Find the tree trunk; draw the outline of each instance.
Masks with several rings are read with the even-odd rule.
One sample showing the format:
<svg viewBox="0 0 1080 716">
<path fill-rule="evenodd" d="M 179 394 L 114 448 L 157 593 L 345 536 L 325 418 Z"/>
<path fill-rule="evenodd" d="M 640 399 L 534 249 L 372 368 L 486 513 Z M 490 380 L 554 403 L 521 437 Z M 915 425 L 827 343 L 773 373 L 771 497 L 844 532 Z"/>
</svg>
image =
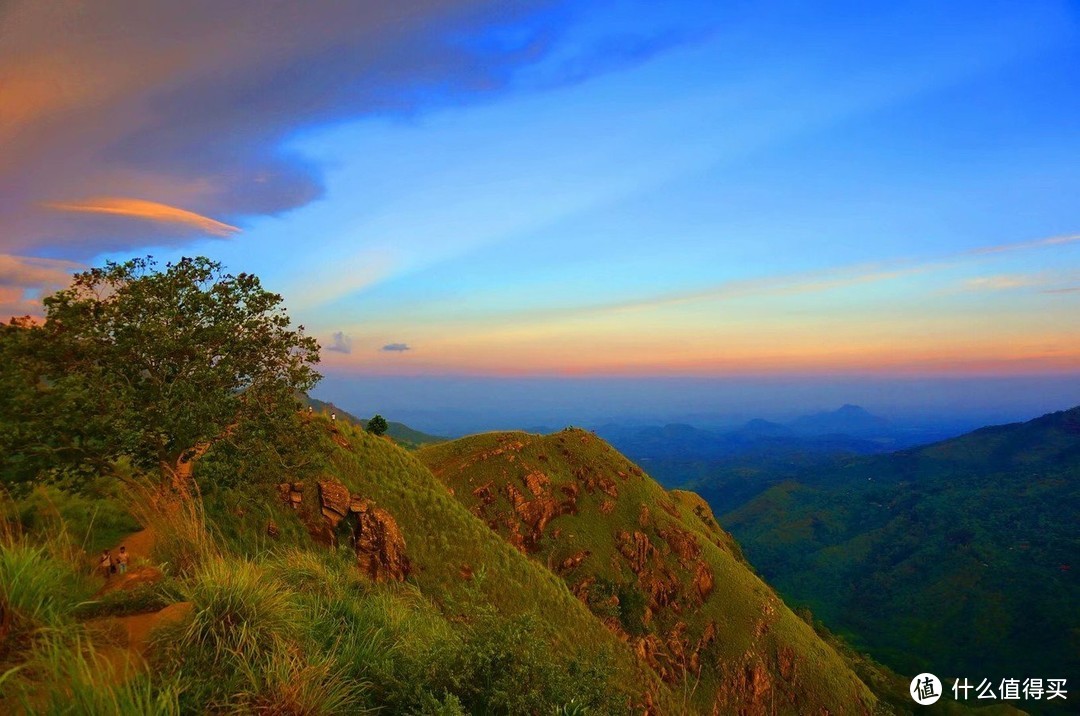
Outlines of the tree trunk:
<svg viewBox="0 0 1080 716">
<path fill-rule="evenodd" d="M 197 492 L 197 487 L 193 478 L 193 473 L 196 461 L 208 451 L 212 443 L 208 442 L 203 442 L 187 450 L 183 451 L 173 464 L 164 461 L 162 466 L 169 478 L 171 490 L 181 499 L 186 500 L 191 499 Z"/>
</svg>

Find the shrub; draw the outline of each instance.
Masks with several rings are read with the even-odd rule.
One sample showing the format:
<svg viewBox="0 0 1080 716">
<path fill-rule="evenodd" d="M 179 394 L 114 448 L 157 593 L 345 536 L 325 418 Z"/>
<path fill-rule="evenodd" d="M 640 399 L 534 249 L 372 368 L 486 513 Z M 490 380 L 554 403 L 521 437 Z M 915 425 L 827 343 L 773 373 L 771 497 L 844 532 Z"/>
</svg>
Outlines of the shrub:
<svg viewBox="0 0 1080 716">
<path fill-rule="evenodd" d="M 94 650 L 89 641 L 77 631 L 73 634 L 50 632 L 37 643 L 29 659 L 18 672 L 9 672 L 3 676 L 12 680 L 10 687 L 3 690 L 12 708 L 17 701 L 25 713 L 56 714 L 115 714 L 119 716 L 139 716 L 146 714 L 172 716 L 180 713 L 176 682 L 153 680 L 150 674 L 142 673 L 120 676 L 111 664 Z M 5 699 L 0 697 L 0 708 L 5 707 Z M 0 677 L 0 685 L 7 686 Z"/>
<path fill-rule="evenodd" d="M 165 675 L 186 675 L 191 688 L 184 694 L 185 707 L 198 710 L 227 704 L 234 694 L 258 691 L 260 685 L 251 683 L 251 675 L 279 667 L 284 654 L 293 647 L 300 632 L 300 614 L 291 594 L 282 583 L 250 561 L 218 558 L 203 565 L 195 575 L 182 585 L 181 594 L 193 604 L 191 617 L 160 629 L 151 637 L 150 649 L 152 664 Z M 215 678 L 209 679 L 191 676 L 212 674 Z"/>
<path fill-rule="evenodd" d="M 56 551 L 62 551 L 63 547 L 50 544 L 34 545 L 25 537 L 16 538 L 8 536 L 0 540 L 0 608 L 8 621 L 6 638 L 3 643 L 9 645 L 39 629 L 58 628 L 72 623 L 72 616 L 76 606 L 90 591 L 88 579 L 78 573 L 68 557 L 57 556 Z"/>
</svg>

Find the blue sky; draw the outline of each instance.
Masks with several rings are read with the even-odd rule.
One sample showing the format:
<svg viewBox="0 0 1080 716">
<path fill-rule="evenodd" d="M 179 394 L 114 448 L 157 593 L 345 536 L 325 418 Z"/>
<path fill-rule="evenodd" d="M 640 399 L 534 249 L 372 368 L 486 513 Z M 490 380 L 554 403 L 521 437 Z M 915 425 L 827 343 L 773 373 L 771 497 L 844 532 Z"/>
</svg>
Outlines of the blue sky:
<svg viewBox="0 0 1080 716">
<path fill-rule="evenodd" d="M 830 381 L 855 377 L 892 385 L 925 378 L 984 381 L 1001 407 L 1029 405 L 1003 377 L 1032 376 L 1050 386 L 1041 405 L 1066 408 L 1080 368 L 1080 87 L 1080 14 L 1075 3 L 1033 2 L 870 3 L 538 3 L 508 13 L 500 3 L 409 4 L 393 12 L 372 4 L 311 3 L 303 17 L 269 17 L 230 36 L 216 30 L 245 11 L 200 2 L 162 44 L 131 42 L 164 33 L 163 24 L 119 15 L 100 18 L 100 32 L 115 32 L 112 57 L 103 58 L 79 29 L 60 41 L 80 70 L 48 52 L 51 21 L 27 2 L 0 18 L 28 38 L 0 61 L 16 91 L 40 73 L 74 80 L 92 71 L 98 93 L 23 91 L 21 109 L 1 130 L 22 143 L 0 176 L 25 178 L 0 209 L 7 215 L 0 293 L 4 310 L 33 310 L 37 296 L 73 265 L 149 252 L 163 259 L 199 253 L 262 276 L 324 345 L 329 386 L 380 376 L 585 379 L 610 377 Z M 850 400 L 835 390 L 821 392 L 821 402 Z"/>
</svg>

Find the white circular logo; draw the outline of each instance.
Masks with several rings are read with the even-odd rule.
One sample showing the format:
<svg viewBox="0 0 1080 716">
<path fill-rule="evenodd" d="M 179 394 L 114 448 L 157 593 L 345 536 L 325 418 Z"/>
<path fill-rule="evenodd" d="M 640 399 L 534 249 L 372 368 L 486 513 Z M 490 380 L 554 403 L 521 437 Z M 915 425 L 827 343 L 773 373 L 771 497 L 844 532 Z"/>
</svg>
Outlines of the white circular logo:
<svg viewBox="0 0 1080 716">
<path fill-rule="evenodd" d="M 940 680 L 934 675 L 930 673 L 921 673 L 912 680 L 910 686 L 909 691 L 914 701 L 921 705 L 930 705 L 935 703 L 941 698 L 942 692 L 942 685 Z"/>
</svg>

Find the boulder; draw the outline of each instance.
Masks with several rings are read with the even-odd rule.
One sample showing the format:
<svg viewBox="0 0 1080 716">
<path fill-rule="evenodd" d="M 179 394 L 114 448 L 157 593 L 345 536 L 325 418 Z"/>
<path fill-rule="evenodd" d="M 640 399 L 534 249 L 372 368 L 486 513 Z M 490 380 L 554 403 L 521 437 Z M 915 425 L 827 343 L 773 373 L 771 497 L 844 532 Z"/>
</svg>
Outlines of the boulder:
<svg viewBox="0 0 1080 716">
<path fill-rule="evenodd" d="M 403 581 L 411 573 L 411 565 L 406 553 L 405 540 L 398 525 L 390 513 L 368 501 L 362 501 L 356 515 L 358 522 L 354 535 L 357 562 L 360 570 L 376 582 Z"/>
<path fill-rule="evenodd" d="M 338 524 L 349 512 L 352 499 L 348 489 L 340 482 L 328 480 L 318 482 L 321 512 L 332 528 L 336 528 Z"/>
</svg>

